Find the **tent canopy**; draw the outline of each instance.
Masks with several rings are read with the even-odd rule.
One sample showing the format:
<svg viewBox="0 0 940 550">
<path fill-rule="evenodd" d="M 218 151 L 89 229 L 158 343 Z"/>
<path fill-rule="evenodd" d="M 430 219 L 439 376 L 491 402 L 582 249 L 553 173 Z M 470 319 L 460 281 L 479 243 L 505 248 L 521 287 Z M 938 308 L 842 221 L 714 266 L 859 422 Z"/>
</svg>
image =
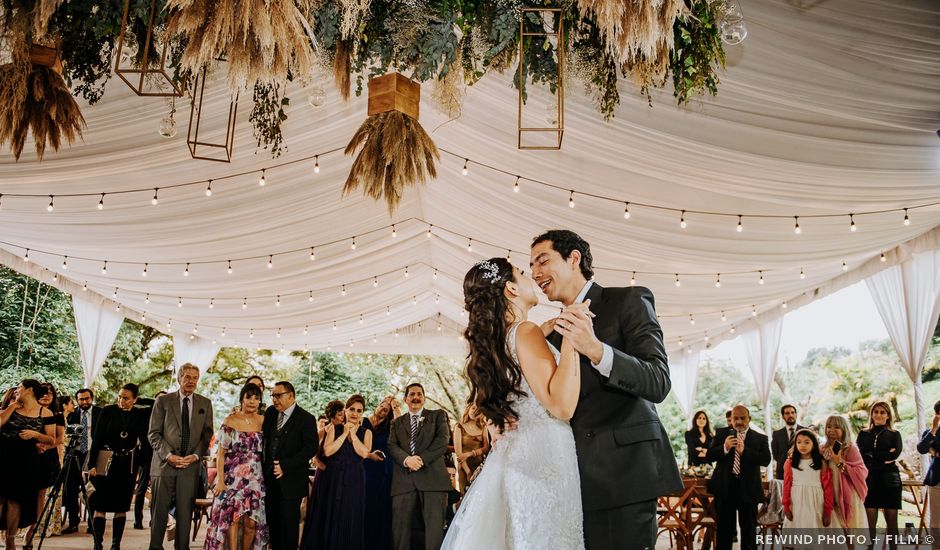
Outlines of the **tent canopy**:
<svg viewBox="0 0 940 550">
<path fill-rule="evenodd" d="M 384 205 L 357 195 L 340 195 L 351 161 L 340 152 L 367 114 L 364 95 L 344 104 L 324 74 L 306 89 L 294 84 L 284 132 L 289 150 L 278 160 L 254 147 L 247 101 L 240 104 L 232 164 L 192 160 L 184 142 L 189 105 L 177 101 L 179 134 L 169 141 L 157 135 L 158 121 L 170 111 L 166 100 L 136 97 L 119 79 L 112 79 L 101 103 L 82 108 L 89 125 L 83 142 L 38 161 L 28 151 L 17 164 L 6 150 L 0 159 L 0 245 L 5 263 L 51 283 L 52 271 L 71 292 L 89 292 L 121 305 L 123 314 L 177 334 L 196 334 L 224 345 L 419 353 L 463 353 L 461 277 L 476 260 L 509 254 L 516 265 L 527 265 L 530 238 L 549 228 L 573 228 L 591 243 L 600 285 L 629 285 L 631 278 L 653 290 L 670 349 L 715 343 L 759 316 L 773 316 L 897 262 L 893 249 L 940 226 L 937 130 L 940 126 L 940 8 L 929 1 L 833 0 L 814 2 L 743 1 L 750 33 L 743 45 L 727 48 L 728 64 L 717 95 L 676 109 L 669 90 L 653 93 L 653 109 L 629 82 L 621 82 L 622 103 L 613 122 L 604 122 L 580 89 L 566 91 L 564 147 L 558 152 L 516 149 L 516 94 L 509 74 L 487 77 L 467 90 L 462 116 L 452 121 L 435 109 L 426 84 L 422 100 L 422 124 L 443 151 L 437 181 L 407 192 L 399 209 L 390 217 Z M 223 130 L 230 100 L 220 78 L 208 86 L 202 132 Z M 328 103 L 316 109 L 303 101 L 314 85 L 327 89 Z M 527 109 L 544 119 L 546 97 L 534 89 Z M 558 310 L 543 304 L 535 313 L 540 320 Z M 267 185 L 257 184 L 263 168 Z M 518 174 L 521 192 L 512 192 Z M 469 175 L 460 173 L 469 158 Z M 45 209 L 54 195 L 54 212 Z M 159 205 L 150 204 L 157 188 Z"/>
</svg>

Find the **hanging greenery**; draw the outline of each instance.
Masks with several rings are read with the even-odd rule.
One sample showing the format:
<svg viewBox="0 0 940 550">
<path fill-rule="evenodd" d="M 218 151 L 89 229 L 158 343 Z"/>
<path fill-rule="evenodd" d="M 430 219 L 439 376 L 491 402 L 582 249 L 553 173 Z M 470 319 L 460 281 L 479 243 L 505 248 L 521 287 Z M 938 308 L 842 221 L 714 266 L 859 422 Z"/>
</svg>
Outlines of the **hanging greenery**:
<svg viewBox="0 0 940 550">
<path fill-rule="evenodd" d="M 701 95 L 707 92 L 715 96 L 719 82 L 718 71 L 725 67 L 725 56 L 718 28 L 718 20 L 717 3 L 707 0 L 687 0 L 690 13 L 675 24 L 675 48 L 671 57 L 674 94 L 679 104 L 685 104 L 692 96 Z"/>
<path fill-rule="evenodd" d="M 280 125 L 288 118 L 285 109 L 291 101 L 284 94 L 285 85 L 277 83 L 258 82 L 254 84 L 253 107 L 249 118 L 252 123 L 258 147 L 266 150 L 270 148 L 272 156 L 278 158 L 283 150 L 283 136 Z"/>
</svg>

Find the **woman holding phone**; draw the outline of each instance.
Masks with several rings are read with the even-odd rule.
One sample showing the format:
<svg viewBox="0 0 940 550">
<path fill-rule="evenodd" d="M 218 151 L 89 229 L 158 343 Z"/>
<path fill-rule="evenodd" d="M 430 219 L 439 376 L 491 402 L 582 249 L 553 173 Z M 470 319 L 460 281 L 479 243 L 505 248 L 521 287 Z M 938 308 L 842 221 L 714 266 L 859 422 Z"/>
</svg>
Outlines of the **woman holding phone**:
<svg viewBox="0 0 940 550">
<path fill-rule="evenodd" d="M 861 529 L 867 527 L 867 520 L 864 502 L 868 491 L 866 480 L 868 472 L 857 445 L 852 443 L 853 438 L 849 424 L 846 418 L 840 415 L 832 415 L 827 418 L 825 425 L 826 444 L 820 449 L 827 466 L 832 471 L 832 483 L 834 495 L 834 510 L 832 527 L 840 527 L 847 532 L 851 529 Z"/>
</svg>

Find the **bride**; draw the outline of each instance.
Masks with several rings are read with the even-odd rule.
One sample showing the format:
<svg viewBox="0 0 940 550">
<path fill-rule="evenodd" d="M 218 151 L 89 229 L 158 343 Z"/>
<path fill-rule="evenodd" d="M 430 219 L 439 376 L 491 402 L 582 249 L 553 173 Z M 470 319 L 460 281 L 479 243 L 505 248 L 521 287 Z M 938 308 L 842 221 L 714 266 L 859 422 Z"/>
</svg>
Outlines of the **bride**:
<svg viewBox="0 0 940 550">
<path fill-rule="evenodd" d="M 443 550 L 554 548 L 583 549 L 582 507 L 578 467 L 573 434 L 568 422 L 577 407 L 580 388 L 579 356 L 567 340 L 563 341 L 560 353 L 548 344 L 539 326 L 527 320 L 528 311 L 538 303 L 537 287 L 533 281 L 503 258 L 494 258 L 476 264 L 465 276 L 463 289 L 470 320 L 465 335 L 470 347 L 467 369 L 471 393 L 470 400 L 503 435 L 494 445 L 477 478 L 470 487 L 449 529 L 443 545 Z"/>
</svg>

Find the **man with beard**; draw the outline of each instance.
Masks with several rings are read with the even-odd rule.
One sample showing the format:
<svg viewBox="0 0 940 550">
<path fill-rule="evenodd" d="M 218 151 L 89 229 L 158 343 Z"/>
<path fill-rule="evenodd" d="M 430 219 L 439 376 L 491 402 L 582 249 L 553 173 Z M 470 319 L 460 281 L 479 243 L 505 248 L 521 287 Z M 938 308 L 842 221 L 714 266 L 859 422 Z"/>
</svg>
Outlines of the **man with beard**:
<svg viewBox="0 0 940 550">
<path fill-rule="evenodd" d="M 773 459 L 775 462 L 775 478 L 782 481 L 784 474 L 784 464 L 788 456 L 788 451 L 792 447 L 795 435 L 798 431 L 806 427 L 797 424 L 797 410 L 795 406 L 790 404 L 786 404 L 781 409 L 781 417 L 785 423 L 784 427 L 772 432 L 771 448 Z"/>
<path fill-rule="evenodd" d="M 75 395 L 78 408 L 67 417 L 67 424 L 82 426 L 81 435 L 72 436 L 80 438 L 76 446 L 75 459 L 71 464 L 64 465 L 69 469 L 63 493 L 63 501 L 68 519 L 68 526 L 62 530 L 63 535 L 76 532 L 80 523 L 79 510 L 79 497 L 81 486 L 84 482 L 82 471 L 87 469 L 86 461 L 87 453 L 91 448 L 95 427 L 102 409 L 93 405 L 94 393 L 90 388 L 84 388 L 77 391 Z M 90 521 L 87 532 L 91 532 Z"/>
<path fill-rule="evenodd" d="M 409 411 L 392 421 L 389 438 L 389 454 L 394 466 L 391 488 L 392 504 L 392 525 L 393 547 L 397 550 L 409 550 L 411 546 L 412 525 L 415 519 L 423 520 L 426 550 L 438 550 L 443 542 L 443 527 L 448 494 L 452 486 L 444 461 L 450 431 L 446 411 L 424 409 L 425 398 L 423 385 L 414 382 L 405 388 L 405 402 Z"/>
</svg>

